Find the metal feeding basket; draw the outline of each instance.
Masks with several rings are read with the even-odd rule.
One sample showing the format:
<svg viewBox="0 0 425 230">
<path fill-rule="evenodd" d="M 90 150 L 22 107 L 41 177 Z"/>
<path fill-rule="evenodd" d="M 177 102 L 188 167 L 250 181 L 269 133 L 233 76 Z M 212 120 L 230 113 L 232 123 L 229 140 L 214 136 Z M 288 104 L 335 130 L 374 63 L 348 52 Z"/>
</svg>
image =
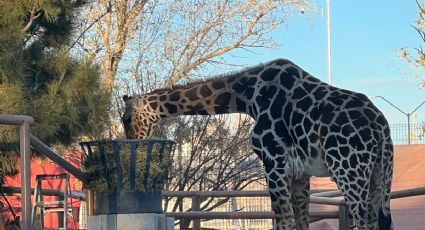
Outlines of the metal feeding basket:
<svg viewBox="0 0 425 230">
<path fill-rule="evenodd" d="M 171 155 L 175 141 L 150 139 L 148 140 L 105 140 L 85 142 L 81 142 L 80 144 L 85 153 L 84 166 L 84 170 L 88 177 L 88 181 L 84 184 L 84 188 L 94 191 L 94 214 L 146 213 L 162 213 L 161 196 L 161 190 L 168 178 L 168 174 L 172 164 Z"/>
</svg>

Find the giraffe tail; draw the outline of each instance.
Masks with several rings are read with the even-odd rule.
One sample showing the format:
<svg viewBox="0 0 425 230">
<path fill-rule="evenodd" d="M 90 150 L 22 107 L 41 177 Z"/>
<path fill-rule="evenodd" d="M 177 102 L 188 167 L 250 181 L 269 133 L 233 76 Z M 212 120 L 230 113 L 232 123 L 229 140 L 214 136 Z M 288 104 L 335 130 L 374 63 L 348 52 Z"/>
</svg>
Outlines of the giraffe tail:
<svg viewBox="0 0 425 230">
<path fill-rule="evenodd" d="M 379 229 L 380 230 L 392 230 L 393 228 L 392 222 L 392 218 L 390 213 L 384 214 L 384 207 L 382 207 L 379 211 L 378 219 Z"/>
<path fill-rule="evenodd" d="M 382 190 L 384 199 L 380 211 L 379 209 L 378 220 L 379 230 L 393 230 L 393 224 L 390 209 L 390 197 L 392 180 L 393 168 L 393 147 L 391 138 L 389 138 L 383 146 L 382 161 L 382 165 L 381 180 L 383 185 Z"/>
</svg>

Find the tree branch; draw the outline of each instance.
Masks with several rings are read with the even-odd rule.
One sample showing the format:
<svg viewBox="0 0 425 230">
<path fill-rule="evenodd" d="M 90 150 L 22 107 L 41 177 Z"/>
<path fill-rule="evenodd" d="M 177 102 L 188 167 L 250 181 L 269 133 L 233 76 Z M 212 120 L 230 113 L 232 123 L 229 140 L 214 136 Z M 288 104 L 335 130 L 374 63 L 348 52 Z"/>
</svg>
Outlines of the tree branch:
<svg viewBox="0 0 425 230">
<path fill-rule="evenodd" d="M 103 18 L 106 14 L 111 12 L 111 8 L 108 6 L 106 11 L 97 18 L 92 22 L 91 22 L 89 26 L 88 26 L 84 29 L 70 46 L 68 47 L 67 52 L 68 52 L 73 48 L 86 32 Z"/>
<path fill-rule="evenodd" d="M 41 14 L 42 13 L 37 13 L 39 14 L 35 15 L 36 14 L 36 10 L 34 8 L 30 11 L 30 15 L 29 20 L 27 24 L 25 26 L 21 31 L 23 32 L 27 32 L 29 30 L 33 23 L 35 19 L 37 19 Z"/>
</svg>

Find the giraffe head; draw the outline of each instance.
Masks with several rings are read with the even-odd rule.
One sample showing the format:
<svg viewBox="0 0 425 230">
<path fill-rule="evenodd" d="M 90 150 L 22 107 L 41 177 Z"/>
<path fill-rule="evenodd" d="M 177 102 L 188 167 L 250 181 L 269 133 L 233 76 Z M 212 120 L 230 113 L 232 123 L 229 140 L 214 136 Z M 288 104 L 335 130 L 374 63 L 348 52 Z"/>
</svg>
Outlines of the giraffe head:
<svg viewBox="0 0 425 230">
<path fill-rule="evenodd" d="M 124 130 L 128 139 L 143 139 L 151 137 L 156 126 L 156 121 L 158 120 L 159 116 L 154 108 L 149 104 L 147 99 L 143 96 L 138 96 L 134 97 L 125 95 L 123 99 L 125 103 L 125 110 L 123 115 L 122 120 L 124 126 Z"/>
</svg>

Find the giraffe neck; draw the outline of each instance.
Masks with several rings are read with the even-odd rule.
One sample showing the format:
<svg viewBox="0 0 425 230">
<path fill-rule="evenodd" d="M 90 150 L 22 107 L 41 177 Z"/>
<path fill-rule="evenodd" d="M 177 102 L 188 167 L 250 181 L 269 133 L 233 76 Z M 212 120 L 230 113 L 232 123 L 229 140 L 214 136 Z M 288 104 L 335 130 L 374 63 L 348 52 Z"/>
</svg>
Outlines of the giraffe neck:
<svg viewBox="0 0 425 230">
<path fill-rule="evenodd" d="M 166 117 L 176 115 L 213 115 L 218 114 L 241 113 L 249 114 L 249 101 L 246 96 L 241 95 L 234 89 L 236 84 L 237 85 L 241 84 L 241 76 L 231 76 L 233 77 L 219 78 L 210 80 L 206 82 L 197 83 L 174 89 L 165 89 L 157 90 L 145 95 L 144 96 L 145 103 L 149 104 L 152 109 L 161 117 Z"/>
<path fill-rule="evenodd" d="M 174 115 L 213 115 L 218 114 L 241 113 L 246 114 L 256 119 L 260 112 L 268 109 L 273 101 L 280 103 L 284 103 L 291 94 L 298 95 L 294 85 L 299 84 L 302 80 L 308 76 L 311 81 L 317 82 L 318 80 L 312 77 L 307 73 L 302 71 L 290 61 L 283 59 L 279 59 L 269 63 L 257 66 L 232 75 L 208 80 L 204 82 L 192 83 L 185 86 L 179 86 L 173 89 L 159 89 L 142 96 L 143 104 L 152 108 L 158 118 L 168 117 Z M 270 111 L 273 113 L 281 111 Z M 278 90 L 278 94 L 274 96 Z"/>
</svg>

